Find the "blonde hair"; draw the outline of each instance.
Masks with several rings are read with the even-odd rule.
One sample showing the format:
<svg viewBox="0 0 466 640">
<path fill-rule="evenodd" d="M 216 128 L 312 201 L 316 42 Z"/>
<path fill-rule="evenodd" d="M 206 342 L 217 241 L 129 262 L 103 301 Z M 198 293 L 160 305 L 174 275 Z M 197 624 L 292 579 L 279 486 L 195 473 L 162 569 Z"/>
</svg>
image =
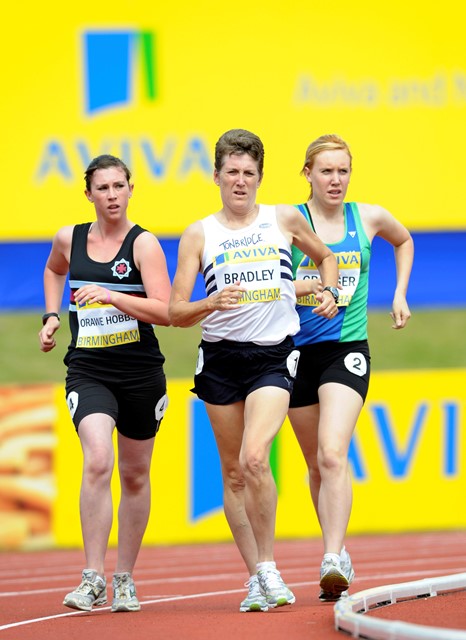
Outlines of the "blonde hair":
<svg viewBox="0 0 466 640">
<path fill-rule="evenodd" d="M 327 134 L 321 136 L 312 142 L 308 147 L 306 151 L 304 164 L 300 173 L 303 175 L 306 168 L 312 171 L 315 159 L 320 153 L 330 150 L 343 150 L 347 152 L 350 160 L 350 169 L 352 165 L 352 156 L 348 144 L 339 136 L 335 134 Z M 309 198 L 310 200 L 312 197 L 312 184 Z"/>
</svg>

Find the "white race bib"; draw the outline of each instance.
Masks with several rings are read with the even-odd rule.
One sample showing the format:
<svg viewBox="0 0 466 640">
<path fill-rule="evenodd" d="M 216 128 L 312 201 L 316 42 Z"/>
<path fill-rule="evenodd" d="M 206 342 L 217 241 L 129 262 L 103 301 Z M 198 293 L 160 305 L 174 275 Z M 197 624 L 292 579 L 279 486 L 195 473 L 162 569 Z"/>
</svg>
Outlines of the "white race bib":
<svg viewBox="0 0 466 640">
<path fill-rule="evenodd" d="M 77 314 L 79 327 L 76 348 L 102 348 L 120 345 L 139 341 L 140 337 L 138 323 L 136 319 L 111 305 L 96 303 L 90 304 L 86 303 L 77 307 Z"/>
</svg>

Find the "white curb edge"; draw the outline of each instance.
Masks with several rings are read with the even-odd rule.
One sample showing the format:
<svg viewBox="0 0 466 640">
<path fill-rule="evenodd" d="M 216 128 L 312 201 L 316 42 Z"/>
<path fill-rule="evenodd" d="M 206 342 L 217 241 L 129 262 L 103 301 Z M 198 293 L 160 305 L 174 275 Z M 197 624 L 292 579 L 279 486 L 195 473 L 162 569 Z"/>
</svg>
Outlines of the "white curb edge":
<svg viewBox="0 0 466 640">
<path fill-rule="evenodd" d="M 431 627 L 398 621 L 383 620 L 362 615 L 379 604 L 394 604 L 401 600 L 413 599 L 417 597 L 430 597 L 450 591 L 466 589 L 466 573 L 452 575 L 378 587 L 365 590 L 341 599 L 335 604 L 334 609 L 335 628 L 346 632 L 356 638 L 361 637 L 371 640 L 466 640 L 466 630 L 461 630 Z"/>
</svg>

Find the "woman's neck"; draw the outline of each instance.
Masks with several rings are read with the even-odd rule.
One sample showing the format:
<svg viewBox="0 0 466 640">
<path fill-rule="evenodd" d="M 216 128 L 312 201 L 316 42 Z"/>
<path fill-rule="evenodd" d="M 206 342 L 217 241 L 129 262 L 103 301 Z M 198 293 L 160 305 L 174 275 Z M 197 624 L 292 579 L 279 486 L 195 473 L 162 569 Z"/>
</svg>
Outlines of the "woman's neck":
<svg viewBox="0 0 466 640">
<path fill-rule="evenodd" d="M 216 215 L 217 219 L 225 226 L 232 229 L 237 229 L 249 226 L 257 217 L 259 210 L 259 204 L 255 204 L 248 209 L 241 209 L 233 210 L 224 206 Z"/>
<path fill-rule="evenodd" d="M 311 198 L 307 203 L 308 208 L 313 218 L 318 218 L 328 220 L 338 220 L 343 219 L 344 215 L 344 203 L 340 203 L 333 205 L 326 205 Z"/>
</svg>

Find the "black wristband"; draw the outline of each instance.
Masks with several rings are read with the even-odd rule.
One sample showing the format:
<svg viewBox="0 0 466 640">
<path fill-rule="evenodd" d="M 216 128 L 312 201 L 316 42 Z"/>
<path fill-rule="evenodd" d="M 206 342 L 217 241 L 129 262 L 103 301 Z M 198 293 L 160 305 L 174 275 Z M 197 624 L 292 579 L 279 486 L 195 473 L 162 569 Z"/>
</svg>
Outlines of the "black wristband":
<svg viewBox="0 0 466 640">
<path fill-rule="evenodd" d="M 49 312 L 51 313 L 47 313 L 42 316 L 42 322 L 44 326 L 49 318 L 52 317 L 56 317 L 60 322 L 60 317 L 58 313 L 54 312 Z"/>
</svg>

